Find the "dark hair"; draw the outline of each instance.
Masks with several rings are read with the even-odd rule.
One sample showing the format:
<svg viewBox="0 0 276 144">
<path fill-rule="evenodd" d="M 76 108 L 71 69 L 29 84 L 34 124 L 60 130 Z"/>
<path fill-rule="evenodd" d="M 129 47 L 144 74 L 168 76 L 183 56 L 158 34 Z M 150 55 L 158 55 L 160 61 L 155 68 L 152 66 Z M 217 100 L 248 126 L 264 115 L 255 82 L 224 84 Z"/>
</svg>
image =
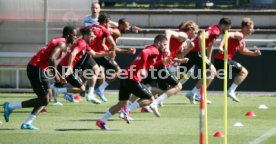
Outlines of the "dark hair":
<svg viewBox="0 0 276 144">
<path fill-rule="evenodd" d="M 118 25 L 122 25 L 127 23 L 129 21 L 125 18 L 121 18 L 120 20 L 119 18 Z"/>
<path fill-rule="evenodd" d="M 160 42 L 166 40 L 167 40 L 166 36 L 162 34 L 158 34 L 154 39 L 154 43 Z"/>
<path fill-rule="evenodd" d="M 254 26 L 254 22 L 249 18 L 244 18 L 241 23 L 242 28 L 253 24 Z"/>
<path fill-rule="evenodd" d="M 221 18 L 218 25 L 224 25 L 229 26 L 227 25 L 232 25 L 232 23 L 231 19 L 227 18 Z"/>
<path fill-rule="evenodd" d="M 105 23 L 109 23 L 107 22 L 111 19 L 110 18 L 109 14 L 105 13 L 101 13 L 103 14 L 100 14 L 98 18 L 98 21 L 100 24 Z"/>
<path fill-rule="evenodd" d="M 65 26 L 63 29 L 63 33 L 62 31 L 63 36 L 65 36 L 69 34 L 72 34 L 74 32 L 75 28 L 76 27 L 70 26 Z"/>
<path fill-rule="evenodd" d="M 84 27 L 80 28 L 80 31 L 83 37 L 85 35 L 90 35 L 90 34 L 92 31 L 92 27 L 88 26 L 89 27 Z"/>
</svg>

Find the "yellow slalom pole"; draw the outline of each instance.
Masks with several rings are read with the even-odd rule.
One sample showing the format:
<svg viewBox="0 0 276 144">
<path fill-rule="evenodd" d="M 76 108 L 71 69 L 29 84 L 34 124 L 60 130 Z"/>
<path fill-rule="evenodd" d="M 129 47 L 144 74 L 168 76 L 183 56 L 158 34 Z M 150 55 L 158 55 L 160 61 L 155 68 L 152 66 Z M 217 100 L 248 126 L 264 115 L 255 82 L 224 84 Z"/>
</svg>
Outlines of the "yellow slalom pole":
<svg viewBox="0 0 276 144">
<path fill-rule="evenodd" d="M 202 49 L 201 48 L 202 54 L 202 61 L 203 65 L 202 70 L 203 75 L 202 77 L 203 83 L 203 87 L 204 103 L 204 107 L 205 105 L 204 112 L 204 122 L 205 138 L 205 144 L 208 144 L 208 130 L 207 123 L 208 125 L 207 117 L 208 119 L 207 114 L 207 105 L 206 100 L 207 100 L 206 83 L 206 55 L 205 50 L 206 52 L 205 43 L 205 30 L 203 30 L 202 33 L 201 47 Z"/>
<path fill-rule="evenodd" d="M 228 31 L 225 31 L 224 38 L 224 144 L 227 144 L 227 88 L 228 74 L 228 70 L 227 63 L 228 59 L 227 54 L 228 56 Z"/>
</svg>

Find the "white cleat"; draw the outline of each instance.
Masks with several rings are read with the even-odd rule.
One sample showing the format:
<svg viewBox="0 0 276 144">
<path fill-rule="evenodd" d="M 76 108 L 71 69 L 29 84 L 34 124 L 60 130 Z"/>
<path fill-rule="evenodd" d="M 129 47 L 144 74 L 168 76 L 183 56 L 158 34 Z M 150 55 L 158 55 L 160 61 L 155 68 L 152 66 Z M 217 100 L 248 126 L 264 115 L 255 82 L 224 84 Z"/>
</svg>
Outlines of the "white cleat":
<svg viewBox="0 0 276 144">
<path fill-rule="evenodd" d="M 160 117 L 161 115 L 158 110 L 158 109 L 157 105 L 151 104 L 150 107 L 151 111 L 152 110 L 156 117 Z"/>
<path fill-rule="evenodd" d="M 198 102 L 201 102 L 201 98 L 197 96 L 196 96 L 194 100 Z M 213 102 L 207 99 L 206 102 L 207 104 L 211 104 Z"/>
<path fill-rule="evenodd" d="M 160 107 L 164 107 L 164 103 L 162 102 L 160 102 L 159 105 Z"/>
<path fill-rule="evenodd" d="M 55 102 L 54 104 L 53 102 L 53 106 L 63 106 L 63 104 L 59 102 Z"/>
<path fill-rule="evenodd" d="M 101 101 L 97 99 L 94 95 L 87 95 L 87 96 L 86 100 L 95 104 L 101 104 Z"/>
<path fill-rule="evenodd" d="M 231 98 L 233 101 L 238 102 L 240 101 L 237 97 L 235 93 L 233 92 L 228 92 L 228 94 L 227 94 L 229 98 Z"/>
<path fill-rule="evenodd" d="M 124 117 L 124 113 L 120 112 L 119 117 L 123 119 L 126 119 Z M 128 120 L 133 121 L 134 119 L 133 118 L 129 116 L 128 119 Z"/>
</svg>

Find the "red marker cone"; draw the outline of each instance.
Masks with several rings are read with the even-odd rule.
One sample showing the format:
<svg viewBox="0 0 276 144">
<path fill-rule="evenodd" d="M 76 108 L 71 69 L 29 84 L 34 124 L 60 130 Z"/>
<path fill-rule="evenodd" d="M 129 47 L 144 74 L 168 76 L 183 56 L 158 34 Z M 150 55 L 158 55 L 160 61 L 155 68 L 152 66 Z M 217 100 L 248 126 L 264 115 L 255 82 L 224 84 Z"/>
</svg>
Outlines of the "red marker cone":
<svg viewBox="0 0 276 144">
<path fill-rule="evenodd" d="M 217 137 L 224 137 L 224 136 L 223 132 L 217 131 L 219 132 L 217 132 L 212 136 Z"/>
<path fill-rule="evenodd" d="M 81 96 L 75 96 L 74 99 L 78 101 L 82 100 L 81 99 Z"/>
<path fill-rule="evenodd" d="M 256 116 L 256 114 L 254 112 L 250 111 L 245 114 L 247 116 Z"/>
</svg>

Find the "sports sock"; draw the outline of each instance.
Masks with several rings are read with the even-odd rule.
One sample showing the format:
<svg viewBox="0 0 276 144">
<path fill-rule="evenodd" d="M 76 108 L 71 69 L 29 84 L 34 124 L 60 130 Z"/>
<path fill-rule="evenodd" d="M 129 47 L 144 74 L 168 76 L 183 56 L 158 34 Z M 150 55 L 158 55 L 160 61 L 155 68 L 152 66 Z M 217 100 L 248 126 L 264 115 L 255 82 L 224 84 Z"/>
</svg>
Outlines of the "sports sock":
<svg viewBox="0 0 276 144">
<path fill-rule="evenodd" d="M 102 91 L 106 90 L 104 89 L 109 85 L 105 80 L 99 87 L 100 90 Z"/>
<path fill-rule="evenodd" d="M 94 87 L 89 87 L 88 94 L 89 96 L 93 96 L 94 94 Z"/>
<path fill-rule="evenodd" d="M 102 122 L 106 122 L 112 115 L 108 110 L 103 116 L 101 119 Z"/>
<path fill-rule="evenodd" d="M 127 108 L 131 111 L 137 108 L 139 108 L 139 103 L 136 101 L 127 106 Z"/>
<path fill-rule="evenodd" d="M 168 97 L 167 93 L 164 93 L 160 95 L 156 100 L 159 105 L 160 103 L 165 101 Z"/>
<path fill-rule="evenodd" d="M 32 122 L 36 117 L 36 115 L 30 114 L 23 124 L 31 124 Z"/>
<path fill-rule="evenodd" d="M 231 93 L 235 92 L 235 91 L 238 86 L 238 85 L 233 82 L 229 89 L 230 94 Z"/>
<path fill-rule="evenodd" d="M 22 102 L 14 102 L 12 103 L 11 103 L 7 106 L 12 110 L 19 108 L 22 108 Z"/>
</svg>

